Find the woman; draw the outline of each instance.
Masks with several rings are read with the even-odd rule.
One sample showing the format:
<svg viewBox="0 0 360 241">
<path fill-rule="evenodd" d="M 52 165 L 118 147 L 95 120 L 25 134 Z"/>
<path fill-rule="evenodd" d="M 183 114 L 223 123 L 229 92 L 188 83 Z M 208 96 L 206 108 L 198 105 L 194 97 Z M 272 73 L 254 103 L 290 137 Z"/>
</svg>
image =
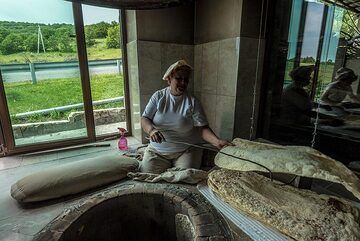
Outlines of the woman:
<svg viewBox="0 0 360 241">
<path fill-rule="evenodd" d="M 141 124 L 144 131 L 149 135 L 150 141 L 150 145 L 146 148 L 140 168 L 142 172 L 157 173 L 161 173 L 174 166 L 182 168 L 199 168 L 201 164 L 202 150 L 190 146 L 183 143 L 188 143 L 195 144 L 201 142 L 201 138 L 210 143 L 219 149 L 227 145 L 232 145 L 228 141 L 219 139 L 208 126 L 208 122 L 199 101 L 186 91 L 188 85 L 192 67 L 183 60 L 180 60 L 170 66 L 164 75 L 163 80 L 167 81 L 169 86 L 154 93 L 150 99 L 142 115 Z"/>
<path fill-rule="evenodd" d="M 290 72 L 290 77 L 292 78 L 293 82 L 284 88 L 282 96 L 281 105 L 281 109 L 280 120 L 285 124 L 294 124 L 307 125 L 311 124 L 311 115 L 312 103 L 308 93 L 307 93 L 304 88 L 311 83 L 311 76 L 314 70 L 314 66 L 301 66 L 296 68 Z"/>
<path fill-rule="evenodd" d="M 336 72 L 335 81 L 329 84 L 326 88 L 324 93 L 321 97 L 321 104 L 325 105 L 336 106 L 340 106 L 347 96 L 349 96 L 353 103 L 360 103 L 360 97 L 354 94 L 351 85 L 358 78 L 354 71 L 348 68 L 343 67 Z"/>
</svg>

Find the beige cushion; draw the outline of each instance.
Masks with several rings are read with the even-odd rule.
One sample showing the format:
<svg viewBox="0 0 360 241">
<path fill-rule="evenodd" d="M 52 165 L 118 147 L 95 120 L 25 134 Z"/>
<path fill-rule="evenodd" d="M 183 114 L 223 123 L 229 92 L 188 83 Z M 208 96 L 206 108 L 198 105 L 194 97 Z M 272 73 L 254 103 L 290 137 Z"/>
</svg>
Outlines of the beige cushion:
<svg viewBox="0 0 360 241">
<path fill-rule="evenodd" d="M 11 196 L 19 202 L 30 202 L 47 200 L 81 192 L 93 188 L 97 187 L 125 178 L 128 172 L 135 171 L 138 166 L 138 162 L 136 159 L 123 156 L 119 154 L 114 154 L 92 158 L 65 164 L 60 164 L 27 176 L 17 181 L 11 188 Z"/>
</svg>

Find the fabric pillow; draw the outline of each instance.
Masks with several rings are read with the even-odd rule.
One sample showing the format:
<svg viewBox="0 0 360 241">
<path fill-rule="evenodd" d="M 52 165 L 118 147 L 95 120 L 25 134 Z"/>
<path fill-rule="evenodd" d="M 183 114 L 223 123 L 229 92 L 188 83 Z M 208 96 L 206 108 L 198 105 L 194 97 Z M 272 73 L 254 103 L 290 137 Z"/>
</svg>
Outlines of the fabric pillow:
<svg viewBox="0 0 360 241">
<path fill-rule="evenodd" d="M 65 164 L 55 166 L 29 175 L 19 180 L 11 186 L 11 196 L 19 202 L 31 202 L 47 200 L 81 192 L 86 190 L 104 185 L 125 178 L 128 172 L 135 171 L 138 167 L 138 162 L 136 159 L 123 156 L 119 154 L 114 154 L 92 158 Z"/>
</svg>

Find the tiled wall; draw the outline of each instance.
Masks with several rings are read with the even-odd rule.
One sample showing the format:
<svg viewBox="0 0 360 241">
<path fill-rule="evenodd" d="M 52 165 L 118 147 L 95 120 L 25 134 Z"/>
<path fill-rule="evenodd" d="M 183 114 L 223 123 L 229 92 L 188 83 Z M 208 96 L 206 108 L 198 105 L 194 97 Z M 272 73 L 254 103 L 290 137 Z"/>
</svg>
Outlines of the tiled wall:
<svg viewBox="0 0 360 241">
<path fill-rule="evenodd" d="M 140 140 L 145 141 L 140 125 L 140 116 L 152 94 L 157 90 L 167 86 L 166 82 L 161 79 L 169 65 L 180 59 L 184 59 L 194 66 L 193 81 L 188 88 L 201 102 L 209 121 L 210 126 L 219 137 L 230 140 L 236 137 L 249 138 L 252 117 L 254 117 L 254 132 L 256 128 L 260 94 L 262 65 L 265 42 L 257 39 L 244 37 L 236 37 L 192 46 L 188 45 L 143 41 L 134 41 L 128 44 L 130 88 L 131 111 L 133 123 L 133 135 Z M 254 102 L 254 87 L 256 87 L 256 97 Z M 254 104 L 254 116 L 252 115 Z"/>
<path fill-rule="evenodd" d="M 196 45 L 195 44 L 194 63 L 194 93 L 196 97 L 200 99 L 209 122 L 210 126 L 219 137 L 229 139 L 233 139 L 234 121 L 234 115 L 236 96 L 238 66 L 239 50 L 239 38 L 230 38 L 222 40 Z"/>
<path fill-rule="evenodd" d="M 140 123 L 140 117 L 149 99 L 154 92 L 167 86 L 167 83 L 162 78 L 165 72 L 170 65 L 180 59 L 185 59 L 190 65 L 194 66 L 194 45 L 189 45 L 166 43 L 136 40 L 127 44 L 129 69 L 130 95 L 131 106 L 132 128 L 133 135 L 138 139 L 144 141 L 144 135 L 141 130 Z M 193 91 L 193 84 L 189 85 L 189 90 Z"/>
<path fill-rule="evenodd" d="M 137 45 L 137 41 L 133 41 L 127 44 L 127 54 L 128 68 L 129 88 L 130 106 L 132 129 L 132 135 L 138 138 L 141 134 L 140 119 L 140 110 L 139 79 L 138 64 Z"/>
</svg>

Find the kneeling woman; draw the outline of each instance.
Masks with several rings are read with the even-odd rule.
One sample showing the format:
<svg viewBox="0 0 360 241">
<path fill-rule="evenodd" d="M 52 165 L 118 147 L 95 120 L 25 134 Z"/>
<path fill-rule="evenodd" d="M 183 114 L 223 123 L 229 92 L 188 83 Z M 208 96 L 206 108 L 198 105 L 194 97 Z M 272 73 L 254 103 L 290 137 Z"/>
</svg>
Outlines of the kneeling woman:
<svg viewBox="0 0 360 241">
<path fill-rule="evenodd" d="M 206 117 L 199 101 L 193 96 L 187 92 L 187 88 L 192 69 L 184 60 L 180 60 L 170 66 L 163 77 L 169 86 L 154 93 L 150 99 L 142 115 L 141 122 L 142 128 L 150 136 L 150 145 L 146 148 L 141 166 L 141 172 L 156 173 L 161 173 L 172 167 L 191 168 L 200 168 L 202 156 L 202 150 L 197 148 L 191 147 L 180 142 L 195 144 L 201 142 L 201 138 L 219 149 L 227 145 L 233 145 L 229 142 L 218 138 L 210 128 Z"/>
</svg>

